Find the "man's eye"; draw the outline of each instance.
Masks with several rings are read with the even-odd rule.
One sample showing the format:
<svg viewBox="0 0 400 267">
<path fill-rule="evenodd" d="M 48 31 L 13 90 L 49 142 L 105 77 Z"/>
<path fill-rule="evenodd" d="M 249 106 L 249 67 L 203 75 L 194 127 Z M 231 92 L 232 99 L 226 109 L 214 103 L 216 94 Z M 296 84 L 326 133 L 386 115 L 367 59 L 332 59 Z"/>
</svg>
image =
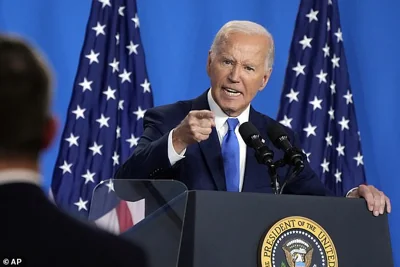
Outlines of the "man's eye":
<svg viewBox="0 0 400 267">
<path fill-rule="evenodd" d="M 249 68 L 248 66 L 244 68 L 249 71 L 254 71 L 254 68 L 250 67 Z"/>
</svg>

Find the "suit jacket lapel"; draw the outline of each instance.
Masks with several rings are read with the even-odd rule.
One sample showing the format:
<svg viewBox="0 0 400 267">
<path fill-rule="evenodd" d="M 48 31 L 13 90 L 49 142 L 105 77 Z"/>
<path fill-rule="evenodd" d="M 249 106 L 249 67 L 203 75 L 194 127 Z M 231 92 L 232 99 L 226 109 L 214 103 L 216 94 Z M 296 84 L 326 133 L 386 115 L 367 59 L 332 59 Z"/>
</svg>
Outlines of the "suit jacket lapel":
<svg viewBox="0 0 400 267">
<path fill-rule="evenodd" d="M 204 157 L 210 172 L 217 188 L 217 190 L 226 191 L 226 187 L 224 170 L 222 157 L 221 152 L 221 147 L 216 129 L 214 127 L 208 139 L 198 143 L 199 147 Z M 192 110 L 203 110 L 205 109 L 210 110 L 207 98 L 208 89 L 207 91 L 197 98 L 193 100 Z"/>
<path fill-rule="evenodd" d="M 261 177 L 260 172 L 261 171 L 265 172 L 265 177 L 262 177 L 262 179 L 266 179 L 268 184 L 270 183 L 268 174 L 267 167 L 262 165 L 258 163 L 256 158 L 254 149 L 247 147 L 246 160 L 245 168 L 244 181 L 242 191 L 252 191 L 248 189 L 250 189 L 257 185 L 257 183 L 262 183 L 256 179 L 258 179 Z M 265 144 L 272 150 L 272 145 L 271 141 L 267 137 L 267 128 L 266 121 L 263 116 L 257 112 L 251 107 L 250 108 L 249 121 L 259 130 L 260 134 L 265 141 Z"/>
</svg>

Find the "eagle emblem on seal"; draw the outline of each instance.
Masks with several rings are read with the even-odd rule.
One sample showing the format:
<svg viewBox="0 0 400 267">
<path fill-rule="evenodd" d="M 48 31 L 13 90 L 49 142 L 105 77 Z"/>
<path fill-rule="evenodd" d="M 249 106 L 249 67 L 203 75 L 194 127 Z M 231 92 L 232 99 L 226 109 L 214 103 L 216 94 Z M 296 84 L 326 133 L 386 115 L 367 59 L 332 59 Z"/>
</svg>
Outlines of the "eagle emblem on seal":
<svg viewBox="0 0 400 267">
<path fill-rule="evenodd" d="M 287 263 L 291 267 L 308 267 L 311 265 L 312 259 L 313 247 L 307 242 L 301 239 L 294 239 L 292 240 L 288 240 L 282 247 L 283 250 L 285 254 Z"/>
</svg>

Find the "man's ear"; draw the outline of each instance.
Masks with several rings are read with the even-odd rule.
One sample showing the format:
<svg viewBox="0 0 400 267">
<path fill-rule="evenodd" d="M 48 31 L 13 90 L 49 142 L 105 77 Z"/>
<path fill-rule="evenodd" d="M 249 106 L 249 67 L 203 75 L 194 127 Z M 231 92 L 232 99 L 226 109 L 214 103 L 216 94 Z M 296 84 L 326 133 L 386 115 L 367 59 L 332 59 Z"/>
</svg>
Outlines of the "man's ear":
<svg viewBox="0 0 400 267">
<path fill-rule="evenodd" d="M 210 72 L 212 60 L 211 49 L 208 53 L 207 62 L 206 69 L 208 76 L 210 76 Z"/>
<path fill-rule="evenodd" d="M 56 137 L 59 125 L 59 123 L 58 119 L 54 116 L 50 116 L 47 120 L 45 126 L 43 139 L 42 148 L 44 150 L 48 149 L 52 144 Z"/>
<path fill-rule="evenodd" d="M 265 73 L 262 79 L 261 85 L 260 86 L 259 91 L 262 91 L 266 86 L 268 82 L 272 72 L 272 68 L 269 68 Z"/>
</svg>

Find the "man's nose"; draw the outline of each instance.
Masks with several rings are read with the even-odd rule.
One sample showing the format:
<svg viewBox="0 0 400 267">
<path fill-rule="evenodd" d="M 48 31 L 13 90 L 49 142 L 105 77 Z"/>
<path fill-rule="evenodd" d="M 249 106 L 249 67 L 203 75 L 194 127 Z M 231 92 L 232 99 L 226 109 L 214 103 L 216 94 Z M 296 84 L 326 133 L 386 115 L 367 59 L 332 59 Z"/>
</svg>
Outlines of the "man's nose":
<svg viewBox="0 0 400 267">
<path fill-rule="evenodd" d="M 236 65 L 231 69 L 231 71 L 229 77 L 228 77 L 230 81 L 234 83 L 238 83 L 240 80 L 240 67 Z"/>
</svg>

